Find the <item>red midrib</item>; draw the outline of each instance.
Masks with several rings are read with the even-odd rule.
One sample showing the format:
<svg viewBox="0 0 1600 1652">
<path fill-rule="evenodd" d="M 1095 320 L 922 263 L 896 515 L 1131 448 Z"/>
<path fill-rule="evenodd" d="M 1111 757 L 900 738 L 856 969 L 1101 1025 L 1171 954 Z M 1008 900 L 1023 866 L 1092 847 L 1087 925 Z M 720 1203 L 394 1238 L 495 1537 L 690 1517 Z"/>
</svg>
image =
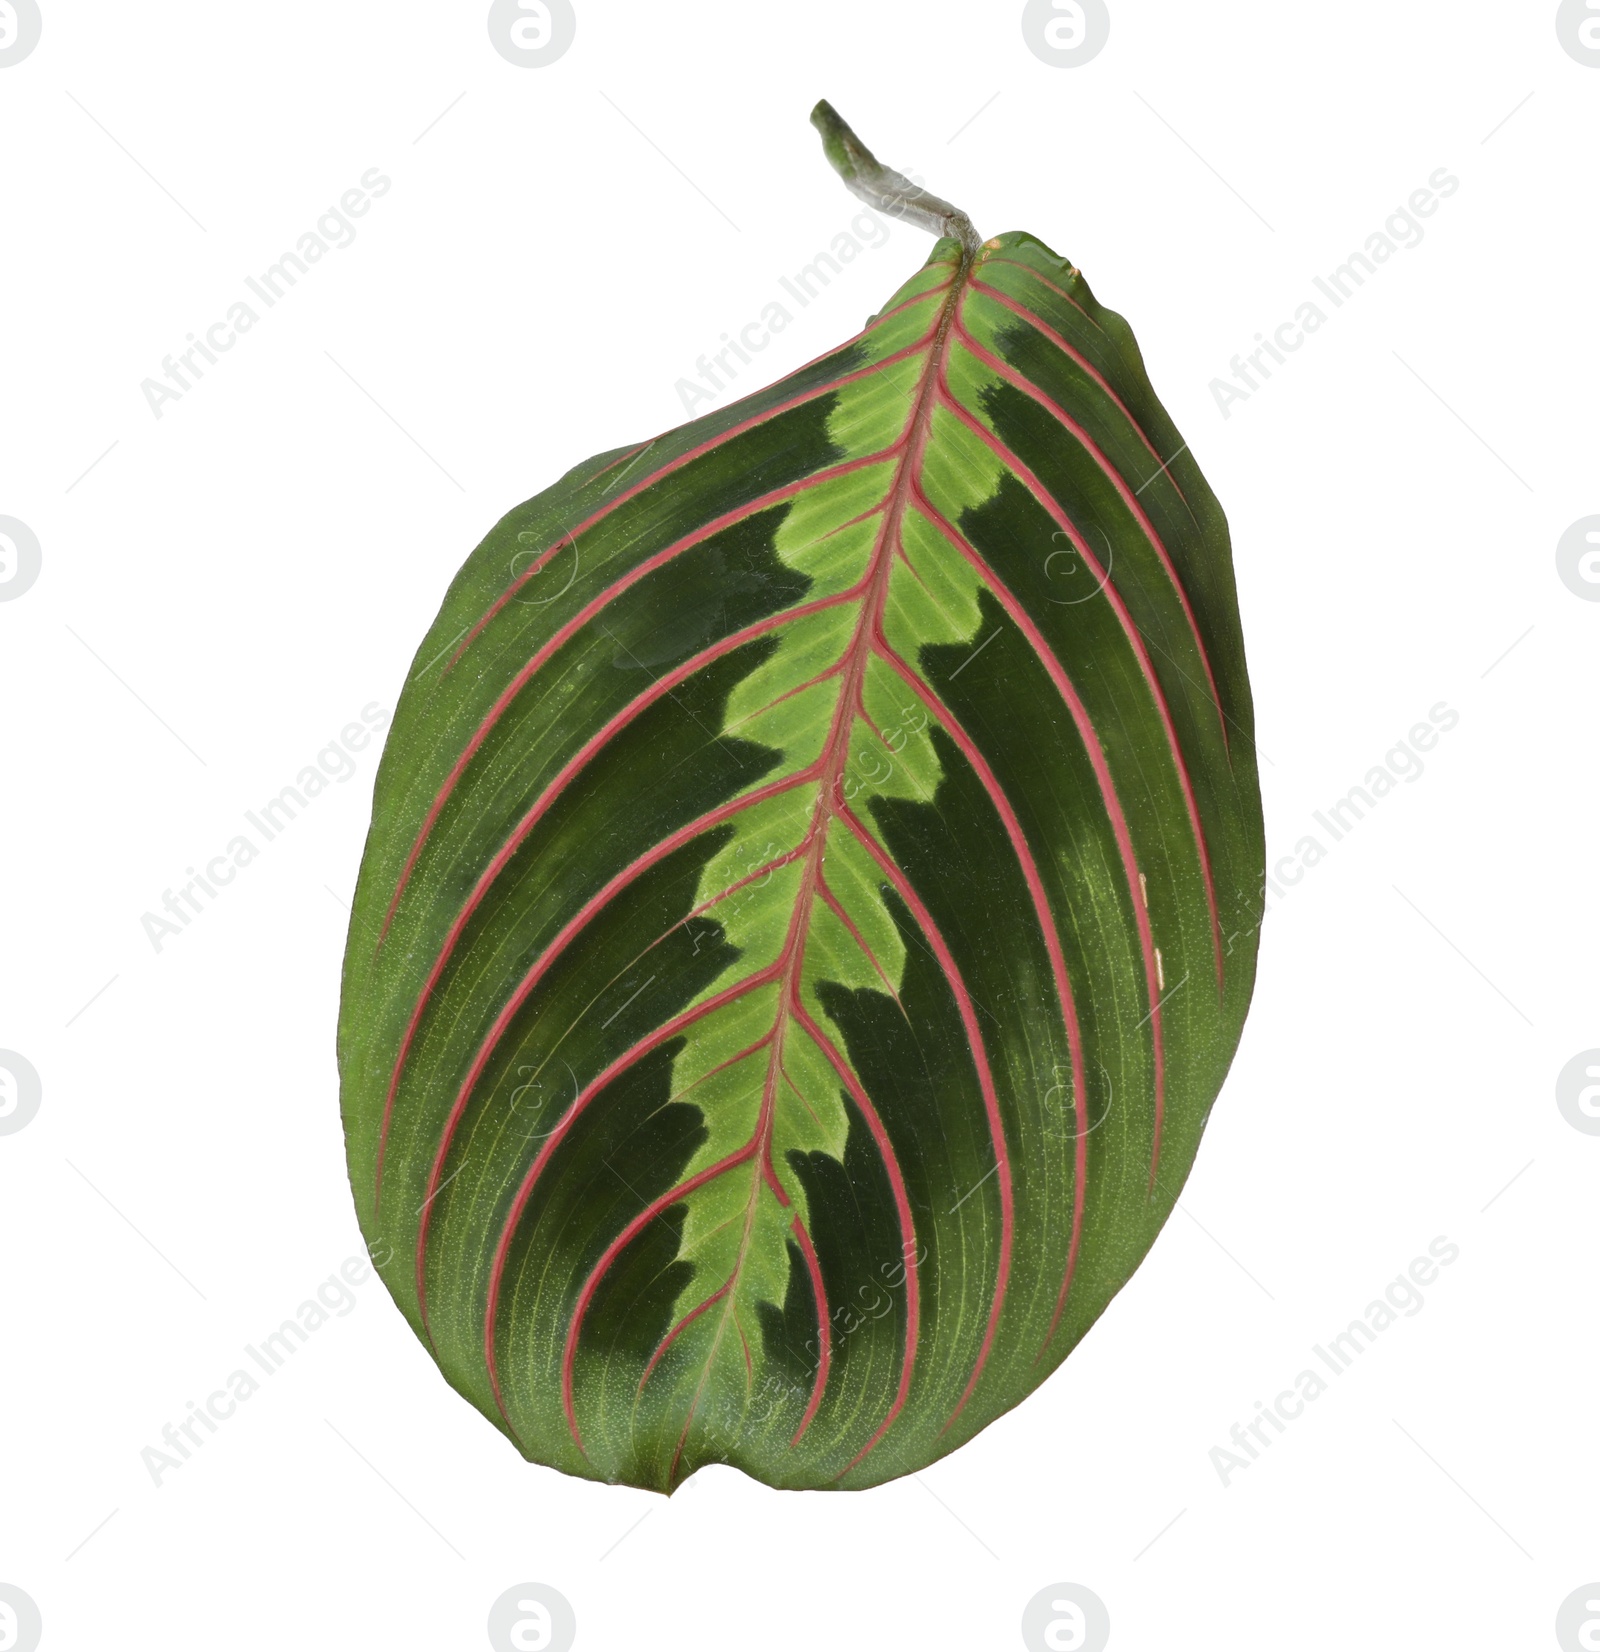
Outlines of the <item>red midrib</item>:
<svg viewBox="0 0 1600 1652">
<path fill-rule="evenodd" d="M 490 860 L 448 930 L 410 1014 L 391 1071 L 380 1132 L 375 1175 L 375 1209 L 381 1208 L 382 1182 L 386 1148 L 399 1086 L 426 1008 L 471 917 L 528 836 L 588 762 L 618 734 L 652 706 L 707 665 L 791 623 L 845 602 L 852 594 L 847 592 L 770 615 L 711 645 L 661 677 L 616 714 L 563 765 Z M 430 815 L 430 825 L 456 778 L 454 773 Z M 481 743 L 476 736 L 467 756 Z M 456 773 L 466 766 L 464 757 Z"/>
<path fill-rule="evenodd" d="M 700 525 L 632 566 L 559 627 L 518 670 L 484 716 L 446 776 L 422 821 L 392 893 L 377 940 L 380 951 L 422 852 L 445 805 L 470 762 L 508 708 L 556 652 L 623 593 L 682 554 L 720 532 L 844 474 L 884 461 L 894 450 L 887 449 L 844 462 L 769 491 Z M 791 611 L 767 617 L 769 621 L 782 621 Z"/>
<path fill-rule="evenodd" d="M 378 947 L 382 946 L 425 843 L 443 807 L 470 760 L 505 709 L 559 645 L 631 584 L 717 531 L 847 471 L 879 461 L 887 454 L 872 454 L 785 485 L 727 513 L 667 546 L 615 582 L 554 636 L 518 672 L 473 735 L 431 804 L 404 863 L 380 928 Z M 820 384 L 745 419 L 661 465 L 595 509 L 584 520 L 540 553 L 470 628 L 445 668 L 446 673 L 527 582 L 538 575 L 560 550 L 621 506 L 668 476 L 753 427 L 908 357 L 927 345 L 938 329 L 938 321 L 919 340 L 880 361 Z M 948 289 L 949 282 L 913 296 L 879 315 L 854 338 L 803 365 L 798 372 L 845 351 L 899 313 Z M 653 445 L 645 442 L 634 453 Z"/>
<path fill-rule="evenodd" d="M 495 1358 L 495 1322 L 500 1286 L 516 1228 L 540 1174 L 588 1102 L 637 1059 L 733 998 L 775 982 L 778 984 L 777 1008 L 770 1033 L 731 1061 L 743 1060 L 765 1046 L 769 1047 L 760 1111 L 752 1137 L 733 1153 L 662 1195 L 631 1221 L 609 1246 L 589 1275 L 574 1305 L 562 1360 L 562 1399 L 573 1440 L 584 1450 L 575 1412 L 574 1376 L 580 1325 L 608 1268 L 647 1224 L 695 1189 L 748 1164 L 751 1167 L 751 1187 L 737 1261 L 727 1281 L 684 1317 L 657 1346 L 640 1381 L 641 1390 L 670 1345 L 689 1323 L 720 1304 L 721 1312 L 710 1352 L 707 1355 L 673 1457 L 673 1479 L 702 1399 L 719 1349 L 731 1319 L 745 1350 L 746 1365 L 749 1367 L 749 1347 L 737 1314 L 738 1280 L 748 1253 L 758 1204 L 764 1183 L 785 1208 L 790 1204 L 772 1166 L 775 1097 L 779 1076 L 784 1075 L 781 1050 L 789 1021 L 793 1021 L 820 1048 L 867 1119 L 880 1155 L 889 1171 L 904 1237 L 908 1241 L 906 1257 L 915 1249 L 913 1223 L 901 1175 L 881 1120 L 841 1053 L 815 1022 L 800 998 L 809 925 L 818 899 L 837 909 L 852 934 L 857 933 L 837 902 L 831 902 L 822 876 L 829 830 L 837 822 L 856 835 L 879 862 L 882 870 L 903 899 L 907 899 L 915 919 L 933 941 L 941 968 L 954 991 L 980 1079 L 996 1154 L 1002 1210 L 1001 1258 L 982 1348 L 963 1395 L 944 1427 L 956 1419 L 978 1382 L 995 1336 L 1001 1307 L 1005 1297 L 1014 1223 L 1010 1166 L 996 1097 L 980 1032 L 972 1015 L 972 1001 L 930 915 L 897 868 L 840 798 L 840 787 L 857 721 L 866 720 L 863 686 L 870 657 L 884 652 L 882 624 L 896 555 L 905 557 L 901 533 L 907 506 L 914 505 L 927 510 L 925 496 L 921 496 L 920 477 L 936 408 L 946 406 L 1001 454 L 1008 466 L 1049 509 L 1053 502 L 1016 456 L 1002 450 L 991 434 L 978 426 L 971 413 L 957 400 L 944 375 L 952 340 L 965 331 L 957 320 L 960 301 L 971 273 L 963 270 L 945 288 L 937 324 L 917 347 L 896 353 L 892 360 L 904 359 L 921 346 L 928 351 L 918 379 L 914 405 L 900 438 L 890 448 L 850 463 L 844 469 L 881 461 L 896 453 L 895 475 L 884 504 L 876 508 L 884 518 L 863 580 L 847 596 L 861 592 L 861 614 L 844 656 L 823 676 L 842 676 L 838 699 L 821 755 L 798 774 L 765 791 L 786 790 L 816 780 L 818 794 L 812 809 L 812 818 L 800 847 L 783 858 L 787 861 L 804 856 L 804 867 L 783 949 L 776 962 L 691 1011 L 683 1012 L 608 1066 L 574 1102 L 538 1154 L 515 1198 L 496 1250 L 489 1289 L 485 1327 L 485 1358 L 497 1402 L 505 1415 Z M 792 1443 L 798 1443 L 820 1405 L 830 1366 L 829 1317 L 815 1250 L 803 1221 L 796 1212 L 791 1226 L 810 1274 L 819 1325 L 821 1351 L 813 1391 Z M 430 1199 L 425 1206 L 416 1257 L 419 1300 L 425 1303 L 422 1269 L 428 1206 L 438 1183 L 454 1127 L 514 1008 L 527 999 L 522 989 L 502 1013 L 481 1049 L 446 1128 L 429 1184 Z M 1183 785 L 1206 879 L 1208 897 L 1212 900 L 1212 924 L 1216 928 L 1214 893 L 1210 886 L 1210 867 L 1186 770 L 1167 709 L 1137 633 L 1108 580 L 1104 582 L 1154 691 Z M 880 1443 L 900 1412 L 907 1396 L 918 1344 L 917 1272 L 908 1260 L 905 1276 L 908 1290 L 906 1342 L 898 1390 L 887 1414 L 866 1446 L 851 1460 L 841 1475 L 846 1474 Z M 1079 1115 L 1074 1220 L 1067 1267 L 1055 1318 L 1059 1319 L 1071 1277 L 1082 1219 L 1086 1129 L 1082 1109 L 1086 1106 L 1080 1056 L 1074 1050 L 1074 1096 Z M 391 917 L 444 796 L 442 792 L 415 844 L 389 914 Z M 658 478 L 646 478 L 590 517 L 590 523 Z M 545 965 L 583 921 L 584 913 L 564 930 L 540 962 Z M 640 571 L 631 572 L 590 605 L 596 611 L 625 587 Z M 1156 1156 L 1160 1152 L 1161 1096 L 1158 1076 L 1156 1138 L 1152 1151 L 1151 1178 L 1154 1179 Z M 637 875 L 638 864 L 615 878 L 598 899 L 607 898 L 621 882 Z M 1159 1008 L 1151 991 L 1158 1074 L 1160 1058 Z M 407 1048 L 436 975 L 430 979 L 406 1037 Z M 446 784 L 446 794 L 481 741 L 478 737 Z M 746 797 L 713 813 L 729 815 L 749 805 Z M 458 922 L 438 963 L 442 967 L 465 919 Z M 479 737 L 509 703 L 507 695 L 497 703 Z M 474 637 L 503 605 L 504 598 L 474 628 Z M 538 667 L 532 662 L 518 676 L 518 690 Z M 758 623 L 765 629 L 794 617 L 791 613 Z M 686 547 L 682 540 L 658 555 L 663 560 Z M 705 444 L 696 453 L 710 449 L 733 434 L 732 430 Z M 836 381 L 840 383 L 877 371 L 882 363 Z M 980 344 L 973 353 L 992 367 L 996 364 Z M 740 512 L 759 510 L 777 501 L 768 497 Z M 793 485 L 792 492 L 815 484 L 820 478 L 812 477 Z M 695 834 L 704 828 L 709 816 L 683 830 Z M 956 532 L 931 512 L 947 538 Z M 681 456 L 662 470 L 675 469 L 693 455 Z M 1135 899 L 1135 912 L 1144 930 L 1147 920 Z M 405 1058 L 403 1047 L 394 1075 L 396 1085 Z M 1013 817 L 1006 818 L 1014 839 L 1020 831 Z M 652 863 L 660 857 L 654 852 L 641 858 L 641 864 Z M 797 402 L 825 392 L 831 385 L 809 392 Z M 934 296 L 941 288 L 907 301 L 907 304 Z M 948 726 L 950 720 L 941 707 L 934 713 Z M 1064 1000 L 1064 1012 L 1070 1017 L 1070 987 Z M 685 666 L 699 669 L 706 661 L 700 657 Z M 1150 963 L 1148 930 L 1141 937 Z M 586 760 L 595 741 L 588 742 L 581 755 Z M 638 703 L 626 709 L 628 717 L 637 714 Z M 694 543 L 709 529 L 686 537 Z M 731 642 L 712 646 L 720 654 Z M 882 967 L 866 952 L 881 977 Z M 1058 985 L 1064 979 L 1064 969 L 1057 970 Z M 1047 931 L 1046 941 L 1054 934 L 1053 923 Z M 1129 420 L 1149 446 L 1135 421 Z M 545 553 L 546 561 L 560 546 Z M 977 342 L 967 335 L 969 349 Z M 1027 270 L 1043 282 L 1037 271 Z M 770 417 L 776 408 L 760 416 Z M 1036 902 L 1042 892 L 1034 890 Z M 387 1134 L 388 1109 L 384 1119 Z"/>
<path fill-rule="evenodd" d="M 861 613 L 839 668 L 843 679 L 819 764 L 818 794 L 804 842 L 806 860 L 780 959 L 782 970 L 759 1117 L 753 1136 L 728 1165 L 751 1163 L 751 1189 L 738 1256 L 727 1287 L 720 1294 L 718 1324 L 676 1446 L 668 1481 L 673 1481 L 727 1325 L 737 1317 L 738 1280 L 747 1257 L 762 1185 L 767 1183 L 784 1206 L 788 1204 L 770 1161 L 777 1086 L 787 1022 L 803 1009 L 799 998 L 811 918 L 820 888 L 829 828 L 843 815 L 838 800 L 854 727 L 864 717 L 863 682 L 881 627 L 904 515 L 920 470 L 931 428 L 936 378 L 947 349 L 959 279 L 948 290 L 906 426 L 895 446 L 902 449 L 866 574 Z M 573 1396 L 575 1362 L 582 1317 L 610 1253 L 587 1280 L 570 1323 L 563 1354 L 563 1405 L 574 1442 L 583 1449 Z M 819 1333 L 824 1340 L 828 1334 L 819 1297 Z M 906 1361 L 914 1360 L 914 1348 L 907 1348 Z M 974 1057 L 985 1066 L 981 1048 Z M 883 1436 L 881 1428 L 867 1449 Z M 821 1397 L 818 1389 L 809 1412 Z"/>
</svg>

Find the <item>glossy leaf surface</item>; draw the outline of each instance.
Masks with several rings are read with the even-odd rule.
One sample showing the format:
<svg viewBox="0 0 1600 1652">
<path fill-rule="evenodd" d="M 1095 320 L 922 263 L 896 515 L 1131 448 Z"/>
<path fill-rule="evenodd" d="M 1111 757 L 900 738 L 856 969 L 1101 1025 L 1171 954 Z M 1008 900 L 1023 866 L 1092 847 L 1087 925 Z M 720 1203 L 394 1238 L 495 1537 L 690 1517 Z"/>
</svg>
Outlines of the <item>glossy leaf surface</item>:
<svg viewBox="0 0 1600 1652">
<path fill-rule="evenodd" d="M 951 235 L 858 336 L 767 390 L 644 444 L 595 458 L 505 517 L 462 568 L 417 656 L 382 763 L 346 962 L 340 1053 L 351 1184 L 389 1288 L 449 1380 L 534 1459 L 576 1474 L 668 1490 L 705 1462 L 729 1462 L 774 1485 L 860 1487 L 915 1470 L 958 1445 L 1045 1380 L 1127 1280 L 1171 1211 L 1239 1036 L 1252 984 L 1263 853 L 1249 702 L 1224 516 L 1151 388 L 1128 327 L 1094 299 L 1080 273 L 1026 233 L 982 243 L 946 208 Z"/>
</svg>

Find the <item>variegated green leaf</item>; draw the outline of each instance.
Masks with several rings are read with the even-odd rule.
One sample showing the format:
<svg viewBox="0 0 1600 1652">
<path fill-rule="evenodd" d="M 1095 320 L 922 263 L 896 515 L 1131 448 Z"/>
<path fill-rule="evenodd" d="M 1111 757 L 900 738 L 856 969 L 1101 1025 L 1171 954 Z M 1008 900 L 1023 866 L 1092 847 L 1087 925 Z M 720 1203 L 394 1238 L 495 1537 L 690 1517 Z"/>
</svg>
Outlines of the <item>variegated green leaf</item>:
<svg viewBox="0 0 1600 1652">
<path fill-rule="evenodd" d="M 1173 1206 L 1238 1038 L 1252 984 L 1263 851 L 1248 695 L 1224 516 L 1151 389 L 1131 334 L 1072 267 L 1027 233 L 980 242 L 964 215 L 878 165 L 824 104 L 815 116 L 833 162 L 862 198 L 940 232 L 931 256 L 857 337 L 746 401 L 580 467 L 498 523 L 452 584 L 399 704 L 380 774 L 347 955 L 340 1051 L 349 1163 L 359 1214 L 391 1291 L 449 1380 L 533 1459 L 576 1474 L 668 1490 L 703 1463 L 729 1462 L 776 1486 L 860 1488 L 916 1469 L 960 1444 L 1046 1379 L 1130 1276 Z"/>
</svg>

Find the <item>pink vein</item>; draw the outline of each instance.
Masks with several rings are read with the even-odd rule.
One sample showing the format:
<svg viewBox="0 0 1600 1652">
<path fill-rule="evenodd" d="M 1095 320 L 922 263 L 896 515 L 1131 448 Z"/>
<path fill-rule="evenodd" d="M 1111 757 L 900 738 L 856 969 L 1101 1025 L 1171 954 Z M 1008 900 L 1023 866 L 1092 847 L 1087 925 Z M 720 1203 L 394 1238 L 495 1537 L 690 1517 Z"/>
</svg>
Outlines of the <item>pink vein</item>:
<svg viewBox="0 0 1600 1652">
<path fill-rule="evenodd" d="M 488 863 L 450 927 L 414 1005 L 399 1046 L 389 1082 L 377 1154 L 375 1204 L 381 1202 L 383 1167 L 398 1089 L 416 1035 L 427 1006 L 468 923 L 496 881 L 538 823 L 593 758 L 626 726 L 698 671 L 731 652 L 790 623 L 852 600 L 854 591 L 846 591 L 760 620 L 706 648 L 658 680 L 619 711 L 573 755 L 546 787 Z"/>
<path fill-rule="evenodd" d="M 665 463 L 600 506 L 576 526 L 561 536 L 527 566 L 474 624 L 452 655 L 446 669 L 453 667 L 484 629 L 534 576 L 560 551 L 625 503 L 657 484 L 664 478 L 725 444 L 734 438 L 781 415 L 921 352 L 932 339 L 931 329 L 927 335 L 882 359 L 847 373 L 755 413 Z M 815 359 L 819 361 L 850 347 L 856 339 Z"/>
<path fill-rule="evenodd" d="M 1056 1311 L 1058 1318 L 1075 1270 L 1081 1234 L 1086 1194 L 1088 1124 L 1085 1065 L 1081 1030 L 1057 926 L 1043 884 L 1039 868 L 1014 809 L 981 751 L 949 708 L 880 636 L 877 653 L 892 667 L 942 725 L 975 772 L 1002 821 L 1025 878 L 1047 953 L 1069 1048 L 1076 1124 L 1073 1206 L 1066 1269 Z M 1130 889 L 1137 915 L 1145 920 L 1140 931 L 1149 956 L 1148 916 L 1139 901 L 1137 888 Z M 1106 808 L 1121 815 L 1114 790 L 1101 792 Z"/>
<path fill-rule="evenodd" d="M 830 1322 L 825 1288 L 819 1261 L 807 1227 L 798 1212 L 793 1219 L 791 1227 L 806 1266 L 812 1289 L 819 1332 L 819 1357 L 809 1401 L 800 1423 L 790 1442 L 791 1448 L 797 1445 L 808 1429 L 820 1405 L 826 1385 L 831 1361 Z"/>
<path fill-rule="evenodd" d="M 841 818 L 869 853 L 916 920 L 930 944 L 950 986 L 975 1061 L 996 1163 L 1001 1206 L 1001 1235 L 997 1274 L 983 1340 L 965 1389 L 940 1431 L 948 1429 L 965 1407 L 981 1376 L 993 1344 L 1009 1278 L 1014 1231 L 1014 1206 L 1011 1167 L 999 1105 L 973 1002 L 946 943 L 928 910 L 904 874 L 846 805 L 839 810 Z"/>
<path fill-rule="evenodd" d="M 1163 461 L 1146 433 L 1116 391 L 1095 366 L 1063 336 L 1034 311 L 987 283 L 974 279 L 971 285 L 974 291 L 982 293 L 1030 324 L 1060 351 L 1074 361 L 1108 396 L 1150 454 L 1157 462 L 1180 497 L 1184 497 L 1175 479 L 1166 470 L 1167 461 Z"/>
<path fill-rule="evenodd" d="M 565 643 L 628 589 L 691 548 L 724 529 L 847 473 L 892 459 L 895 449 L 891 448 L 850 460 L 773 490 L 698 527 L 639 563 L 601 592 L 559 628 L 518 671 L 479 724 L 444 781 L 418 831 L 390 901 L 378 938 L 381 946 L 428 837 L 465 770 L 504 713 L 536 674 Z"/>
<path fill-rule="evenodd" d="M 1124 478 L 1085 429 L 1063 409 L 1016 370 L 988 350 L 958 320 L 957 333 L 965 347 L 992 372 L 1041 406 L 1082 445 L 1117 491 L 1151 545 L 1176 596 L 1203 667 L 1226 750 L 1227 730 L 1211 665 L 1190 601 L 1158 531 Z"/>
<path fill-rule="evenodd" d="M 911 1385 L 920 1328 L 920 1276 L 914 1259 L 917 1248 L 914 1221 L 903 1173 L 880 1115 L 861 1083 L 831 1039 L 801 1005 L 794 1014 L 797 1023 L 827 1059 L 864 1118 L 890 1179 L 900 1232 L 907 1292 L 906 1323 L 899 1381 L 890 1406 L 875 1432 L 838 1475 L 839 1479 L 860 1463 L 885 1437 L 903 1409 Z"/>
<path fill-rule="evenodd" d="M 761 1176 L 753 1177 L 736 1277 L 746 1257 L 763 1175 L 783 1205 L 789 1203 L 770 1165 L 777 1082 L 782 1068 L 783 1034 L 788 1019 L 809 1023 L 801 998 L 805 951 L 814 902 L 818 895 L 829 826 L 836 817 L 857 831 L 860 827 L 839 797 L 853 727 L 862 712 L 862 684 L 881 624 L 912 481 L 922 461 L 932 422 L 934 377 L 946 351 L 953 306 L 947 300 L 938 323 L 939 341 L 927 364 L 905 428 L 895 446 L 902 452 L 864 580 L 867 588 L 860 617 L 843 661 L 843 682 L 819 763 L 824 767 L 806 841 L 806 864 L 778 964 L 784 976 L 773 1026 L 761 1110 L 747 1153 L 760 1164 Z M 570 1320 L 563 1360 L 563 1401 L 573 1442 L 583 1449 L 573 1398 L 576 1351 L 584 1312 L 615 1252 L 609 1248 L 586 1282 Z M 691 1401 L 668 1473 L 674 1479 L 734 1300 L 730 1294 Z M 987 1059 L 969 1002 L 968 1030 L 981 1078 L 988 1080 Z M 947 948 L 939 941 L 941 965 L 960 999 L 966 990 Z M 992 1311 L 998 1316 L 1009 1262 L 1009 1230 L 1002 1246 L 1002 1264 Z M 901 1389 L 908 1383 L 915 1354 L 914 1342 L 907 1351 Z M 986 1108 L 992 1102 L 991 1123 L 999 1118 L 991 1082 L 986 1093 Z M 932 924 L 913 892 L 909 901 Z M 869 1441 L 868 1450 L 881 1438 L 887 1424 Z M 1009 1167 L 1002 1176 L 1009 1197 Z M 1003 1133 L 996 1151 L 1004 1155 Z M 987 1356 L 987 1340 L 979 1364 Z"/>
<path fill-rule="evenodd" d="M 1010 469 L 1069 538 L 1104 593 L 1130 644 L 1161 721 L 1183 795 L 1206 890 L 1218 981 L 1220 985 L 1223 970 L 1219 920 L 1210 857 L 1201 823 L 1192 782 L 1165 697 L 1142 638 L 1117 589 L 1073 523 L 1028 465 L 961 404 L 946 383 L 942 387 L 942 404 Z M 1159 1151 L 1161 1117 L 1159 1103 L 1153 1159 Z"/>
<path fill-rule="evenodd" d="M 886 598 L 912 475 L 921 463 L 932 421 L 934 375 L 944 357 L 953 310 L 948 299 L 940 311 L 938 349 L 930 354 L 905 430 L 894 446 L 900 453 L 891 495 L 864 579 L 868 588 L 845 661 L 845 676 L 825 745 L 814 766 L 820 785 L 805 843 L 806 865 L 782 951 L 772 965 L 643 1039 L 616 1060 L 576 1098 L 526 1173 L 502 1230 L 492 1266 L 485 1322 L 485 1357 L 497 1403 L 505 1416 L 494 1348 L 499 1291 L 513 1236 L 539 1175 L 583 1106 L 618 1074 L 694 1020 L 768 982 L 782 978 L 757 1129 L 744 1146 L 700 1175 L 707 1180 L 751 1159 L 757 1161 L 735 1275 L 743 1268 L 761 1185 L 766 1182 L 785 1206 L 789 1202 L 770 1164 L 771 1142 L 785 1021 L 792 1019 L 818 1036 L 800 998 L 806 940 L 829 828 L 834 817 L 854 820 L 837 800 L 852 731 L 861 703 L 861 683 Z M 608 1246 L 581 1289 L 569 1323 L 562 1364 L 562 1397 L 570 1434 L 581 1452 L 583 1448 L 573 1394 L 577 1344 L 584 1316 L 605 1273 L 632 1235 L 675 1199 L 670 1194 L 652 1203 Z M 735 1295 L 729 1290 L 714 1341 L 680 1435 L 670 1475 L 674 1477 Z M 969 1028 L 982 1074 L 987 1074 L 987 1061 L 974 1018 Z M 916 1347 L 913 1339 L 903 1362 L 902 1389 L 908 1384 Z M 955 970 L 947 949 L 940 960 L 947 973 Z M 996 1293 L 996 1313 L 1004 1290 L 1004 1265 Z M 873 1132 L 882 1156 L 888 1140 Z M 1009 1262 L 1009 1233 L 1003 1249 L 1003 1265 Z M 957 973 L 952 984 L 963 994 L 966 990 Z M 897 1169 L 890 1173 L 904 1195 Z"/>
<path fill-rule="evenodd" d="M 856 946 L 869 962 L 883 984 L 886 992 L 905 1013 L 899 991 L 894 985 L 875 953 L 842 903 L 820 873 L 817 882 L 817 892 L 824 904 L 845 929 Z"/>
<path fill-rule="evenodd" d="M 749 808 L 807 783 L 816 776 L 808 769 L 724 804 L 682 827 L 618 873 L 568 921 L 526 973 L 484 1037 L 464 1078 L 448 1117 L 432 1167 L 418 1231 L 416 1266 L 419 1308 L 426 1328 L 428 1317 L 423 1259 L 433 1204 L 452 1142 L 479 1080 L 520 1009 L 568 945 L 617 894 L 653 866 L 700 835 Z M 580 1099 L 587 1106 L 588 1090 L 571 1105 L 575 1114 Z M 565 1130 L 566 1119 L 556 1128 Z M 534 1166 L 542 1168 L 542 1158 Z"/>
<path fill-rule="evenodd" d="M 735 1275 L 731 1275 L 726 1282 L 676 1323 L 652 1354 L 639 1381 L 636 1392 L 641 1393 L 658 1363 L 682 1332 L 701 1315 L 730 1292 L 735 1282 Z"/>
<path fill-rule="evenodd" d="M 984 265 L 1003 264 L 1020 269 L 1032 276 L 1048 289 L 1055 293 L 1080 313 L 1098 331 L 1104 333 L 1104 329 L 1074 296 L 1051 281 L 1030 265 L 1019 260 L 997 255 L 991 255 L 984 260 Z"/>
<path fill-rule="evenodd" d="M 496 1320 L 503 1277 L 516 1229 L 546 1165 L 587 1108 L 606 1087 L 655 1049 L 718 1010 L 778 979 L 781 961 L 746 978 L 670 1020 L 622 1053 L 580 1091 L 541 1147 L 520 1184 L 502 1228 L 492 1262 L 486 1305 L 484 1347 L 486 1364 L 496 1402 L 509 1428 L 513 1426 L 505 1409 L 495 1353 Z M 755 1152 L 754 1143 L 746 1143 L 735 1154 L 682 1183 L 652 1203 L 625 1228 L 601 1260 L 607 1264 L 653 1216 L 736 1163 L 743 1163 Z M 579 1307 L 586 1307 L 593 1290 L 587 1286 Z M 601 1270 L 598 1265 L 589 1285 L 597 1287 Z"/>
<path fill-rule="evenodd" d="M 1053 650 L 1013 593 L 967 538 L 940 513 L 926 494 L 920 495 L 917 505 L 951 546 L 966 559 L 1029 642 L 1067 708 L 1092 768 L 1114 835 L 1140 943 L 1148 1002 L 1151 1007 L 1153 1069 L 1157 1131 L 1164 1112 L 1164 1044 L 1159 997 L 1159 981 L 1149 914 L 1143 896 L 1131 833 L 1104 750 L 1089 712 Z M 1064 1303 L 1067 1286 L 1064 1282 L 1060 1299 Z"/>
</svg>

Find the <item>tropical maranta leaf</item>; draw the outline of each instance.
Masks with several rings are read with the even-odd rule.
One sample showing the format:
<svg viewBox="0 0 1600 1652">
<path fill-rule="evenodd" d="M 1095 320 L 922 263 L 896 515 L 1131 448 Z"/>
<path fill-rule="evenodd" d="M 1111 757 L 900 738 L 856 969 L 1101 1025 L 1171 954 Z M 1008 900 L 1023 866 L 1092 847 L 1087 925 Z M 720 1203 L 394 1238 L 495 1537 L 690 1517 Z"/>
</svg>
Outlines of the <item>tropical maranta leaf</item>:
<svg viewBox="0 0 1600 1652">
<path fill-rule="evenodd" d="M 965 215 L 877 164 L 825 104 L 817 109 L 829 158 L 862 198 L 941 234 L 928 260 L 856 337 L 760 393 L 641 445 L 598 456 L 505 517 L 464 565 L 419 652 L 383 757 L 346 960 L 340 1042 L 344 1118 L 355 1201 L 391 1292 L 452 1383 L 533 1459 L 584 1476 L 669 1491 L 703 1463 L 726 1462 L 778 1487 L 863 1487 L 918 1469 L 970 1437 L 1045 1380 L 1128 1279 L 1173 1207 L 1239 1036 L 1252 985 L 1263 848 L 1246 676 L 1224 516 L 1150 385 L 1128 326 L 1096 301 L 1080 273 L 1027 233 L 980 242 Z"/>
</svg>

